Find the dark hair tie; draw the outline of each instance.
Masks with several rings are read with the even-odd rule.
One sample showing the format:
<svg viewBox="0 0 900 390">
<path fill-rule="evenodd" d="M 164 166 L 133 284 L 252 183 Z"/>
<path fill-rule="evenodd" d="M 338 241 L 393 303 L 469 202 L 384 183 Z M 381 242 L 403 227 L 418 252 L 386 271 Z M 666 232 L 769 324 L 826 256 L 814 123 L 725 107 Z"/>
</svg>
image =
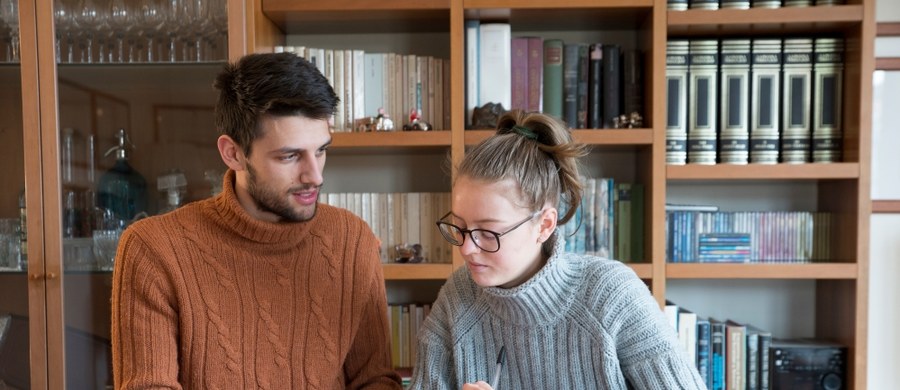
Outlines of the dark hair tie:
<svg viewBox="0 0 900 390">
<path fill-rule="evenodd" d="M 537 141 L 538 137 L 537 134 L 530 129 L 526 127 L 515 125 L 510 129 L 514 132 L 528 139 Z"/>
</svg>

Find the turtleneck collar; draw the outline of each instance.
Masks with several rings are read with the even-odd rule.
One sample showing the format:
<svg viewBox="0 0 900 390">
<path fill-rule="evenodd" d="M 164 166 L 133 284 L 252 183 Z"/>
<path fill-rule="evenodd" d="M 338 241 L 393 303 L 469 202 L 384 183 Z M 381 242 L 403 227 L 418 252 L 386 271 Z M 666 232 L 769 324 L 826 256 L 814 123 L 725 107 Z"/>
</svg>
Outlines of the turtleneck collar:
<svg viewBox="0 0 900 390">
<path fill-rule="evenodd" d="M 235 172 L 230 169 L 224 174 L 222 192 L 214 198 L 210 212 L 214 213 L 213 217 L 221 226 L 223 230 L 244 238 L 258 243 L 294 246 L 307 236 L 309 229 L 316 222 L 316 217 L 307 222 L 270 222 L 257 219 L 250 215 L 239 202 L 235 190 Z"/>
<path fill-rule="evenodd" d="M 564 254 L 562 239 L 556 242 L 553 254 L 542 268 L 531 278 L 519 286 L 509 289 L 494 287 L 481 288 L 480 298 L 485 300 L 493 315 L 505 321 L 515 324 L 527 324 L 532 325 L 549 324 L 563 315 L 568 309 L 575 297 L 574 291 L 578 288 L 580 269 L 579 263 L 570 261 Z"/>
</svg>

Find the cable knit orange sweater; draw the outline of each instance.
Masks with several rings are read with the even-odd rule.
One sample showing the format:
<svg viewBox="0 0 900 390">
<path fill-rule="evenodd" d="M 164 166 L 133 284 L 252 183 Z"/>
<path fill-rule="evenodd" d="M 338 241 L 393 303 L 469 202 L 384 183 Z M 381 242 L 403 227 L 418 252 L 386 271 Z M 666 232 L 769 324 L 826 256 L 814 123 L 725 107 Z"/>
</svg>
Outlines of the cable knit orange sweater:
<svg viewBox="0 0 900 390">
<path fill-rule="evenodd" d="M 347 211 L 320 204 L 313 221 L 301 223 L 268 223 L 251 218 L 240 206 L 233 190 L 234 172 L 226 174 L 222 195 L 190 204 L 170 213 L 137 222 L 123 233 L 117 253 L 112 292 L 112 335 L 114 372 L 116 389 L 175 388 L 212 389 L 400 389 L 399 378 L 391 369 L 385 292 L 375 237 L 363 221 Z"/>
</svg>

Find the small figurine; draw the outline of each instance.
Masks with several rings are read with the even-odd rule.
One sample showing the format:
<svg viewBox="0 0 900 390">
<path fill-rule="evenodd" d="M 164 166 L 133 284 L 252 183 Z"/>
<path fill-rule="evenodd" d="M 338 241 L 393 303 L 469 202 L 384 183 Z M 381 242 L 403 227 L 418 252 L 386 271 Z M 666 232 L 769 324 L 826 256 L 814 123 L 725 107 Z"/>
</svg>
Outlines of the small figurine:
<svg viewBox="0 0 900 390">
<path fill-rule="evenodd" d="M 643 119 L 641 115 L 637 112 L 633 112 L 628 115 L 623 114 L 618 116 L 614 118 L 614 128 L 641 128 L 643 125 Z"/>
<path fill-rule="evenodd" d="M 382 107 L 378 109 L 378 115 L 374 117 L 367 117 L 354 120 L 354 128 L 358 132 L 385 131 L 394 131 L 394 125 L 392 120 Z"/>
<path fill-rule="evenodd" d="M 480 107 L 475 107 L 472 117 L 472 129 L 492 129 L 496 128 L 499 117 L 508 111 L 503 107 L 501 103 L 490 103 L 490 102 Z"/>
<path fill-rule="evenodd" d="M 398 254 L 394 261 L 398 263 L 420 263 L 424 260 L 422 244 L 414 244 L 410 245 L 405 243 L 394 245 L 395 252 Z"/>
<path fill-rule="evenodd" d="M 409 117 L 410 122 L 402 127 L 404 131 L 428 131 L 433 129 L 430 123 L 426 122 L 421 117 L 421 111 L 416 109 L 411 109 Z"/>
</svg>

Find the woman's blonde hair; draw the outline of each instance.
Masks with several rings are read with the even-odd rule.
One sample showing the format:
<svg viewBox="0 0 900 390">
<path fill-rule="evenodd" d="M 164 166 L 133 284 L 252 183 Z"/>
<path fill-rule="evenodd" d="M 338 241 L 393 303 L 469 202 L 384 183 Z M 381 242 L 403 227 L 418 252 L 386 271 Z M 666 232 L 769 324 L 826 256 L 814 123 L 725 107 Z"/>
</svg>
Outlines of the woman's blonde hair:
<svg viewBox="0 0 900 390">
<path fill-rule="evenodd" d="M 581 202 L 583 186 L 579 178 L 578 159 L 588 153 L 585 146 L 574 141 L 568 128 L 559 120 L 543 113 L 531 113 L 515 110 L 503 115 L 498 121 L 497 133 L 467 151 L 457 170 L 457 178 L 462 177 L 492 182 L 510 179 L 518 184 L 526 207 L 533 211 L 538 211 L 547 203 L 556 206 L 563 202 L 565 212 L 558 220 L 558 224 L 564 224 L 572 218 Z M 544 253 L 550 254 L 556 239 L 555 234 L 544 245 Z"/>
</svg>

